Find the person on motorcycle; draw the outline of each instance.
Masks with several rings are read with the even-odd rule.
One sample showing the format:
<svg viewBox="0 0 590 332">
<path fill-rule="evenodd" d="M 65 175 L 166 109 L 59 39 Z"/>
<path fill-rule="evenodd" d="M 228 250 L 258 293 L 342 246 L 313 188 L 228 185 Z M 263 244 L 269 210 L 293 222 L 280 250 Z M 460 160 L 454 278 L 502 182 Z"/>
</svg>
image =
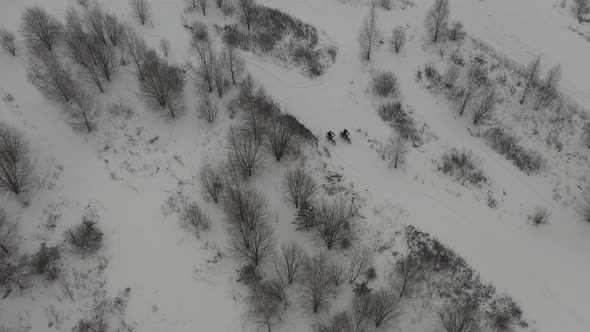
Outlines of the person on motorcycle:
<svg viewBox="0 0 590 332">
<path fill-rule="evenodd" d="M 330 130 L 329 132 L 328 130 L 327 137 L 332 140 L 334 138 L 335 134 Z"/>
<path fill-rule="evenodd" d="M 349 133 L 347 129 L 344 129 L 341 133 L 343 137 L 349 138 L 347 137 L 349 137 Z"/>
</svg>

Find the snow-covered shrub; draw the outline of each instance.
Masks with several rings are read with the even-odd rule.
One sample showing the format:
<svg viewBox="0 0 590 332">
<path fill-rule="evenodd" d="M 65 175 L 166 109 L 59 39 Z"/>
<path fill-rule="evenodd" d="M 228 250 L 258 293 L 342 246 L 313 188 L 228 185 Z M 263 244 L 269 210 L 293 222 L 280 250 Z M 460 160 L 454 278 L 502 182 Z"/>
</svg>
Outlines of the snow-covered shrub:
<svg viewBox="0 0 590 332">
<path fill-rule="evenodd" d="M 317 142 L 317 138 L 309 128 L 304 124 L 299 121 L 294 115 L 288 114 L 284 114 L 283 116 L 287 121 L 292 129 L 293 130 L 298 134 L 298 136 L 310 142 L 315 143 Z"/>
<path fill-rule="evenodd" d="M 0 298 L 5 298 L 16 288 L 23 290 L 27 285 L 27 281 L 30 275 L 29 270 L 29 258 L 25 256 L 10 255 L 12 256 L 0 259 L 0 294 L 1 292 Z"/>
<path fill-rule="evenodd" d="M 441 159 L 438 169 L 445 174 L 453 176 L 462 182 L 467 181 L 473 184 L 478 184 L 487 182 L 487 178 L 483 172 L 479 167 L 478 163 L 472 152 L 468 150 L 464 150 L 460 151 L 454 148 L 444 154 Z"/>
<path fill-rule="evenodd" d="M 103 234 L 95 222 L 89 218 L 85 217 L 81 223 L 72 227 L 66 231 L 66 240 L 73 251 L 82 254 L 90 254 L 96 252 L 102 246 Z"/>
<path fill-rule="evenodd" d="M 198 21 L 195 21 L 188 26 L 187 27 L 190 31 L 193 39 L 199 40 L 201 41 L 206 40 L 209 38 L 208 33 L 208 29 L 206 24 L 202 22 Z"/>
<path fill-rule="evenodd" d="M 259 281 L 262 280 L 262 277 L 258 267 L 252 264 L 248 264 L 241 267 L 237 270 L 238 277 L 237 281 L 246 285 L 248 285 Z"/>
<path fill-rule="evenodd" d="M 52 281 L 58 278 L 61 271 L 61 254 L 59 246 L 47 246 L 46 243 L 42 243 L 39 249 L 31 258 L 30 262 L 33 272 L 34 273 L 42 276 L 48 280 Z"/>
<path fill-rule="evenodd" d="M 420 135 L 416 126 L 416 124 L 410 113 L 406 112 L 400 102 L 391 102 L 391 101 L 383 104 L 378 107 L 378 113 L 383 120 L 389 123 L 391 127 L 395 129 L 397 133 L 401 134 L 404 139 L 410 140 L 416 144 L 416 142 L 420 141 Z"/>
<path fill-rule="evenodd" d="M 374 94 L 381 97 L 395 96 L 398 91 L 399 87 L 398 79 L 393 72 L 378 72 L 372 79 L 371 84 L 371 88 Z"/>
<path fill-rule="evenodd" d="M 209 123 L 214 123 L 217 118 L 218 112 L 218 108 L 215 102 L 214 102 L 208 99 L 210 98 L 205 98 L 201 103 L 199 107 L 200 117 L 204 119 Z"/>
<path fill-rule="evenodd" d="M 500 127 L 494 127 L 485 132 L 485 137 L 489 145 L 500 154 L 504 155 L 507 159 L 512 161 L 517 167 L 528 174 L 533 173 L 537 173 L 541 170 L 545 163 L 545 161 L 541 154 L 531 149 L 526 149 L 519 145 L 519 141 L 517 137 L 508 132 L 507 130 Z"/>
<path fill-rule="evenodd" d="M 0 46 L 7 52 L 16 57 L 17 41 L 15 35 L 11 32 L 5 29 L 0 27 Z"/>
<path fill-rule="evenodd" d="M 537 207 L 534 211 L 529 217 L 529 219 L 533 224 L 538 226 L 539 225 L 546 224 L 549 222 L 550 212 L 543 208 Z"/>
<path fill-rule="evenodd" d="M 33 180 L 33 168 L 29 159 L 29 143 L 24 137 L 22 133 L 15 128 L 0 122 L 0 189 L 12 192 L 18 194 L 26 190 Z"/>
<path fill-rule="evenodd" d="M 482 313 L 480 309 L 480 302 L 476 300 L 461 300 L 459 301 L 452 301 L 443 305 L 444 306 L 437 311 L 437 322 L 443 332 L 458 332 L 462 331 L 469 332 L 474 332 L 482 330 Z"/>
<path fill-rule="evenodd" d="M 0 261 L 14 254 L 18 247 L 18 238 L 16 230 L 16 224 L 10 221 L 4 209 L 0 208 Z"/>
<path fill-rule="evenodd" d="M 222 39 L 225 44 L 229 46 L 238 47 L 247 50 L 249 47 L 249 40 L 250 38 L 247 32 L 243 32 L 239 27 L 239 26 L 235 24 L 225 25 L 223 29 Z"/>
<path fill-rule="evenodd" d="M 406 33 L 403 27 L 399 26 L 393 30 L 391 42 L 394 50 L 397 53 L 399 53 L 401 49 L 404 45 L 406 41 Z"/>
<path fill-rule="evenodd" d="M 215 169 L 209 164 L 204 164 L 201 168 L 199 175 L 199 181 L 201 188 L 202 192 L 206 197 L 210 198 L 213 202 L 218 203 L 221 197 L 223 191 L 224 185 L 223 180 L 219 171 Z"/>
<path fill-rule="evenodd" d="M 514 326 L 517 325 L 525 329 L 528 325 L 522 318 L 522 310 L 518 304 L 509 296 L 501 296 L 492 300 L 485 312 L 486 318 L 492 327 L 498 332 L 510 332 L 514 331 Z"/>
<path fill-rule="evenodd" d="M 425 65 L 424 72 L 425 76 L 433 85 L 438 86 L 442 80 L 442 76 L 441 75 L 438 71 L 432 64 L 429 63 Z"/>
<path fill-rule="evenodd" d="M 210 219 L 201 209 L 195 202 L 185 204 L 182 208 L 181 215 L 181 219 L 184 227 L 189 230 L 195 233 L 198 239 L 200 236 L 201 231 L 207 231 L 210 227 Z"/>
<path fill-rule="evenodd" d="M 353 228 L 354 218 L 351 212 L 351 208 L 346 201 L 339 199 L 341 200 L 331 200 L 333 201 L 323 200 L 317 207 L 316 213 L 317 219 L 315 225 L 317 235 L 324 243 L 328 250 L 338 247 L 346 248 L 350 243 L 354 235 Z"/>
</svg>

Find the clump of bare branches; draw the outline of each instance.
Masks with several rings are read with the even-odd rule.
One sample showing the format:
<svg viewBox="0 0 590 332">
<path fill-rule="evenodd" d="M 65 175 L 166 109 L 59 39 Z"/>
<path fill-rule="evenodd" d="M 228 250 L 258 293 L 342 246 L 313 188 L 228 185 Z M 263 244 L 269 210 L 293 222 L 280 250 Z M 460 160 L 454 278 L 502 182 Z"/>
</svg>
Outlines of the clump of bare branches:
<svg viewBox="0 0 590 332">
<path fill-rule="evenodd" d="M 340 199 L 330 201 L 324 200 L 317 206 L 316 216 L 317 220 L 315 226 L 316 232 L 318 236 L 325 244 L 328 250 L 338 246 L 345 248 L 349 246 L 353 237 L 354 215 L 353 206 L 348 204 L 345 200 Z"/>
<path fill-rule="evenodd" d="M 291 285 L 300 274 L 308 258 L 304 248 L 296 242 L 292 241 L 288 242 L 281 243 L 280 252 L 275 257 L 274 264 L 275 270 L 279 279 L 284 283 Z"/>
<path fill-rule="evenodd" d="M 33 180 L 33 168 L 29 158 L 29 143 L 24 137 L 22 133 L 15 128 L 0 122 L 0 188 L 17 194 L 17 195 L 26 190 Z"/>
<path fill-rule="evenodd" d="M 255 0 L 238 0 L 238 9 L 242 20 L 246 25 L 249 32 L 252 26 L 256 19 L 257 11 L 257 5 Z"/>
<path fill-rule="evenodd" d="M 459 107 L 459 115 L 462 115 L 467 108 L 471 105 L 473 101 L 477 96 L 480 90 L 486 85 L 488 81 L 487 74 L 481 65 L 473 64 L 469 68 L 464 84 L 459 88 L 455 96 L 455 100 Z"/>
<path fill-rule="evenodd" d="M 198 66 L 192 68 L 193 80 L 195 87 L 198 91 L 206 91 L 209 93 L 213 92 L 215 77 L 216 59 L 216 55 L 209 40 L 201 40 L 193 39 L 192 47 L 195 52 L 198 63 Z"/>
<path fill-rule="evenodd" d="M 588 0 L 573 0 L 572 8 L 572 12 L 578 20 L 579 23 L 581 23 L 585 20 L 586 14 L 587 16 L 590 12 L 590 1 Z"/>
<path fill-rule="evenodd" d="M 75 88 L 72 97 L 73 103 L 68 106 L 68 112 L 70 116 L 72 125 L 77 128 L 82 128 L 90 132 L 96 127 L 96 124 L 101 107 L 96 101 L 94 97 L 82 88 Z"/>
<path fill-rule="evenodd" d="M 116 15 L 107 13 L 104 17 L 104 26 L 105 32 L 109 40 L 114 47 L 117 47 L 120 43 L 124 36 L 125 31 L 125 27 L 118 19 Z"/>
<path fill-rule="evenodd" d="M 104 12 L 98 3 L 94 3 L 84 11 L 83 20 L 84 20 L 85 26 L 88 32 L 94 39 L 99 41 L 106 45 L 108 44 L 107 39 L 105 32 L 105 14 Z"/>
<path fill-rule="evenodd" d="M 398 80 L 393 72 L 381 72 L 372 77 L 371 87 L 374 94 L 381 97 L 387 97 L 393 95 L 393 96 L 398 92 L 399 86 Z"/>
<path fill-rule="evenodd" d="M 287 294 L 283 283 L 275 280 L 265 281 L 255 282 L 251 284 L 250 294 L 248 298 L 250 305 L 251 314 L 252 316 L 260 326 L 264 326 L 268 331 L 272 331 L 272 328 L 279 324 L 287 306 Z"/>
<path fill-rule="evenodd" d="M 151 17 L 151 7 L 150 3 L 146 0 L 129 0 L 129 4 L 133 15 L 142 25 L 144 25 L 149 21 Z"/>
<path fill-rule="evenodd" d="M 216 103 L 210 100 L 206 94 L 202 96 L 202 100 L 201 103 L 199 107 L 200 113 L 200 117 L 206 120 L 208 121 L 206 122 L 213 123 L 217 118 L 218 112 L 218 108 Z"/>
<path fill-rule="evenodd" d="M 373 259 L 371 250 L 366 247 L 354 246 L 348 256 L 348 267 L 347 272 L 348 282 L 352 284 L 362 275 L 366 273 L 373 263 Z"/>
<path fill-rule="evenodd" d="M 540 83 L 540 85 L 537 91 L 535 104 L 533 109 L 537 110 L 542 107 L 546 107 L 550 105 L 559 99 L 559 94 L 558 87 L 561 76 L 561 70 L 559 65 L 556 65 L 549 70 L 544 81 Z"/>
<path fill-rule="evenodd" d="M 30 274 L 29 271 L 29 260 L 28 256 L 24 256 L 10 255 L 12 256 L 0 259 L 0 292 L 3 292 L 2 299 L 6 298 L 15 288 L 22 290 L 27 286 L 27 280 Z"/>
<path fill-rule="evenodd" d="M 360 41 L 362 55 L 365 60 L 370 61 L 372 53 L 376 48 L 378 46 L 378 42 L 381 35 L 377 25 L 376 7 L 376 3 L 372 2 L 368 15 L 365 18 L 359 34 L 359 43 Z"/>
<path fill-rule="evenodd" d="M 29 67 L 27 73 L 30 82 L 40 90 L 48 97 L 63 101 L 67 103 L 74 96 L 76 83 L 75 83 L 71 73 L 61 62 L 55 52 L 47 50 L 44 46 L 38 45 L 32 45 L 29 48 Z"/>
<path fill-rule="evenodd" d="M 222 178 L 220 172 L 216 171 L 210 164 L 206 164 L 201 167 L 199 175 L 199 180 L 203 194 L 204 194 L 216 203 L 218 203 L 221 197 L 223 190 L 224 186 Z"/>
<path fill-rule="evenodd" d="M 165 38 L 161 38 L 160 43 L 160 49 L 162 53 L 167 58 L 170 51 L 170 41 Z"/>
<path fill-rule="evenodd" d="M 49 246 L 48 247 L 46 243 L 42 243 L 39 249 L 31 258 L 30 263 L 34 274 L 40 275 L 44 277 L 49 281 L 53 281 L 59 278 L 59 274 L 61 273 L 61 252 L 59 246 Z"/>
<path fill-rule="evenodd" d="M 420 260 L 410 254 L 400 257 L 395 263 L 393 270 L 390 275 L 390 281 L 392 285 L 398 292 L 400 298 L 410 291 L 412 291 L 420 279 L 420 273 L 422 269 Z"/>
<path fill-rule="evenodd" d="M 402 132 L 398 131 L 397 133 L 395 132 L 389 137 L 386 143 L 384 151 L 384 158 L 389 161 L 390 167 L 397 169 L 401 165 L 405 163 L 407 155 L 409 152 L 408 142 L 406 138 Z"/>
<path fill-rule="evenodd" d="M 483 121 L 489 119 L 494 111 L 497 103 L 498 103 L 498 99 L 494 85 L 488 84 L 480 94 L 477 101 L 472 107 L 473 113 L 473 125 L 478 125 Z"/>
<path fill-rule="evenodd" d="M 254 175 L 261 170 L 263 161 L 258 142 L 255 141 L 254 137 L 245 131 L 234 128 L 230 128 L 229 134 L 227 139 L 230 152 L 229 156 L 230 162 L 236 166 L 241 172 L 243 176 L 250 177 Z"/>
<path fill-rule="evenodd" d="M 333 281 L 331 270 L 332 271 L 336 263 L 331 260 L 325 252 L 321 252 L 307 260 L 304 265 L 302 271 L 300 281 L 303 300 L 310 304 L 314 313 L 317 313 L 320 308 L 325 305 L 327 300 L 336 293 L 336 285 Z"/>
<path fill-rule="evenodd" d="M 520 99 L 520 104 L 524 104 L 525 100 L 530 89 L 538 85 L 539 78 L 541 67 L 541 56 L 537 56 L 536 58 L 531 61 L 524 71 L 524 80 L 525 78 L 524 88 L 521 100 Z"/>
<path fill-rule="evenodd" d="M 449 40 L 456 41 L 464 39 L 466 34 L 463 28 L 463 24 L 459 21 L 454 21 L 448 31 Z"/>
<path fill-rule="evenodd" d="M 139 81 L 140 94 L 145 102 L 152 107 L 159 107 L 163 109 L 168 109 L 172 117 L 175 117 L 175 112 L 181 109 L 182 105 L 182 92 L 184 84 L 184 71 L 179 67 L 169 64 L 152 50 L 147 53 L 141 67 L 144 79 Z"/>
<path fill-rule="evenodd" d="M 539 225 L 546 224 L 549 222 L 549 218 L 551 214 L 549 211 L 544 208 L 539 207 L 534 210 L 533 214 L 529 216 L 529 220 L 535 225 L 537 226 Z"/>
<path fill-rule="evenodd" d="M 240 51 L 235 47 L 231 46 L 227 46 L 223 52 L 226 60 L 227 68 L 231 77 L 232 82 L 233 86 L 237 84 L 235 83 L 239 80 L 243 73 L 245 68 L 245 64 L 244 60 L 240 54 Z"/>
<path fill-rule="evenodd" d="M 303 202 L 308 202 L 312 196 L 316 193 L 317 186 L 312 176 L 302 168 L 296 168 L 294 169 L 288 170 L 284 173 L 281 185 L 283 199 L 287 202 L 293 205 L 298 210 L 300 206 Z"/>
<path fill-rule="evenodd" d="M 208 29 L 206 24 L 202 22 L 196 21 L 195 20 L 188 28 L 191 32 L 193 41 L 204 41 L 208 40 Z"/>
<path fill-rule="evenodd" d="M 202 231 L 207 231 L 210 227 L 210 219 L 201 209 L 195 202 L 191 202 L 193 203 L 188 203 L 183 206 L 181 212 L 181 219 L 184 227 L 189 230 L 195 233 L 198 239 Z"/>
<path fill-rule="evenodd" d="M 96 222 L 85 217 L 81 223 L 72 227 L 66 231 L 66 239 L 71 249 L 75 252 L 83 254 L 91 254 L 99 250 L 102 245 L 103 235 L 102 231 L 97 226 Z"/>
<path fill-rule="evenodd" d="M 0 46 L 7 52 L 14 56 L 16 56 L 16 52 L 18 44 L 14 33 L 4 28 L 0 28 Z"/>
<path fill-rule="evenodd" d="M 371 301 L 371 314 L 375 328 L 378 328 L 384 326 L 388 326 L 395 324 L 400 315 L 402 310 L 400 298 L 392 291 L 386 288 L 382 288 L 369 294 Z"/>
<path fill-rule="evenodd" d="M 331 315 L 327 321 L 319 323 L 315 326 L 314 331 L 321 332 L 356 332 L 365 331 L 366 325 L 367 324 L 359 325 L 357 329 L 357 324 L 354 319 L 350 312 L 346 311 L 340 311 Z"/>
<path fill-rule="evenodd" d="M 250 264 L 257 266 L 265 262 L 268 258 L 272 257 L 276 241 L 274 235 L 274 230 L 272 226 L 269 222 L 264 220 L 265 221 L 258 221 L 254 227 L 250 227 L 246 224 L 235 224 L 230 227 L 231 243 L 231 248 L 232 252 L 237 259 L 248 262 Z"/>
<path fill-rule="evenodd" d="M 223 97 L 224 88 L 227 82 L 226 78 L 227 74 L 227 59 L 222 55 L 224 54 L 219 54 L 215 53 L 213 60 L 213 81 L 218 94 L 218 97 L 221 98 Z"/>
<path fill-rule="evenodd" d="M 16 251 L 18 247 L 18 238 L 16 224 L 10 221 L 4 209 L 0 208 L 0 261 L 13 255 Z"/>
<path fill-rule="evenodd" d="M 405 44 L 406 40 L 406 33 L 403 27 L 397 26 L 393 31 L 392 38 L 391 42 L 394 50 L 398 54 L 402 48 Z"/>
<path fill-rule="evenodd" d="M 142 66 L 144 61 L 145 61 L 148 48 L 144 40 L 139 37 L 134 29 L 127 27 L 124 34 L 124 39 L 126 52 L 130 56 L 135 68 L 137 77 L 140 81 L 144 81 L 144 75 Z"/>
<path fill-rule="evenodd" d="M 298 152 L 301 140 L 292 124 L 287 117 L 277 112 L 275 112 L 270 118 L 266 127 L 265 134 L 267 138 L 266 145 L 271 154 L 275 157 L 276 161 L 280 161 L 285 156 L 295 154 Z"/>
<path fill-rule="evenodd" d="M 480 313 L 479 304 L 473 301 L 459 301 L 445 304 L 443 307 L 438 310 L 437 315 L 438 325 L 446 332 L 475 332 L 480 331 L 482 318 Z"/>
<path fill-rule="evenodd" d="M 54 45 L 61 37 L 63 30 L 62 24 L 57 19 L 50 15 L 43 9 L 37 6 L 26 8 L 23 15 L 22 32 L 28 44 L 40 44 L 44 46 L 50 51 Z"/>
<path fill-rule="evenodd" d="M 459 181 L 467 181 L 473 184 L 485 183 L 487 179 L 484 173 L 481 169 L 477 160 L 471 151 L 467 150 L 460 151 L 453 148 L 443 155 L 441 159 L 441 163 L 439 167 L 439 170 L 446 174 L 456 177 Z"/>
<path fill-rule="evenodd" d="M 449 0 L 435 0 L 434 3 L 427 13 L 425 24 L 428 33 L 431 39 L 434 43 L 438 42 L 446 33 L 448 29 L 449 7 Z"/>
</svg>

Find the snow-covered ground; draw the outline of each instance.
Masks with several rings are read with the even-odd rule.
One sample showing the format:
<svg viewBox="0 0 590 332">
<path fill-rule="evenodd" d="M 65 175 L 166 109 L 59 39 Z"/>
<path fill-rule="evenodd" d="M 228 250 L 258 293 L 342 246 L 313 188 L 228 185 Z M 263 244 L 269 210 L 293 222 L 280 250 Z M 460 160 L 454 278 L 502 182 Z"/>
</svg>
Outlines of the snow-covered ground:
<svg viewBox="0 0 590 332">
<path fill-rule="evenodd" d="M 532 138 L 526 143 L 547 153 L 549 167 L 537 175 L 526 175 L 468 131 L 470 121 L 457 117 L 446 100 L 429 92 L 416 78 L 416 72 L 434 58 L 424 38 L 423 19 L 431 1 L 416 1 L 414 6 L 378 12 L 379 28 L 387 34 L 397 25 L 407 27 L 408 43 L 400 54 L 395 54 L 385 45 L 381 45 L 370 63 L 361 62 L 357 35 L 368 7 L 353 1 L 321 0 L 264 0 L 260 3 L 282 10 L 320 29 L 339 47 L 335 63 L 322 75 L 311 80 L 293 68 L 250 53 L 244 53 L 249 72 L 286 111 L 295 115 L 319 137 L 318 153 L 310 152 L 309 163 L 318 168 L 323 163 L 343 174 L 366 199 L 363 239 L 370 241 L 374 235 L 384 242 L 390 222 L 415 225 L 433 235 L 463 256 L 481 275 L 482 280 L 511 295 L 521 306 L 532 331 L 590 331 L 587 281 L 590 276 L 590 227 L 580 219 L 575 203 L 589 179 L 590 165 L 579 160 L 559 162 L 566 156 L 549 150 Z M 1 196 L 0 203 L 18 222 L 24 252 L 35 250 L 41 242 L 59 243 L 68 227 L 78 223 L 87 209 L 97 212 L 106 239 L 100 254 L 108 263 L 98 278 L 104 278 L 109 296 L 115 296 L 121 289 L 132 288 L 125 318 L 138 331 L 251 331 L 257 327 L 247 322 L 244 303 L 245 289 L 236 282 L 236 265 L 229 256 L 222 210 L 202 200 L 195 177 L 204 160 L 221 160 L 225 155 L 225 132 L 231 121 L 223 111 L 218 122 L 210 126 L 196 116 L 197 97 L 189 83 L 184 91 L 188 110 L 175 119 L 149 109 L 136 99 L 134 77 L 123 71 L 102 97 L 103 104 L 121 101 L 135 109 L 135 115 L 124 124 L 103 115 L 97 131 L 89 135 L 71 130 L 59 105 L 49 101 L 26 80 L 26 56 L 13 58 L 4 53 L 0 54 L 0 92 L 14 97 L 0 102 L 0 119 L 21 129 L 30 140 L 39 181 L 25 207 L 8 195 Z M 451 18 L 463 21 L 469 35 L 480 39 L 522 66 L 539 53 L 546 65 L 562 64 L 562 91 L 585 108 L 590 108 L 589 43 L 569 28 L 584 29 L 557 0 L 451 0 Z M 375 111 L 378 102 L 368 90 L 369 79 L 376 70 L 391 70 L 398 76 L 403 104 L 411 108 L 418 122 L 426 124 L 433 139 L 411 150 L 405 167 L 394 170 L 381 160 L 372 143 L 385 140 L 392 132 Z M 31 331 L 67 331 L 90 310 L 87 297 L 72 302 L 55 283 L 48 287 L 41 281 L 34 281 L 34 287 L 0 300 L 0 323 L 12 328 L 29 324 Z M 153 1 L 153 26 L 139 30 L 154 48 L 163 36 L 172 43 L 171 60 L 183 64 L 189 55 L 189 36 L 179 23 L 185 5 L 182 0 Z M 460 185 L 436 170 L 435 161 L 450 147 L 469 148 L 481 159 L 482 168 L 491 180 L 491 192 L 499 204 L 494 210 L 487 206 L 485 190 Z M 267 195 L 272 212 L 278 216 L 277 238 L 310 241 L 292 227 L 293 211 L 280 201 L 280 176 L 288 163 L 277 164 L 267 160 L 265 173 L 256 179 L 257 187 Z M 212 217 L 213 228 L 198 240 L 179 226 L 178 216 L 170 208 L 183 196 L 200 203 Z M 0 23 L 15 31 L 24 7 L 37 3 L 62 20 L 69 1 L 0 0 Z M 308 331 L 313 317 L 307 312 L 295 308 L 279 331 Z M 353 144 L 326 145 L 322 133 L 347 127 L 352 133 Z M 526 217 L 539 205 L 551 211 L 551 223 L 533 228 Z M 104 7 L 129 20 L 127 1 L 104 0 Z M 403 331 L 435 330 L 428 318 L 414 323 L 404 322 Z M 55 230 L 46 230 L 45 223 L 51 211 L 60 214 Z M 206 21 L 213 23 L 223 18 L 212 3 Z M 90 263 L 82 258 L 73 258 L 67 272 Z M 53 309 L 63 322 L 47 326 Z M 345 296 L 339 296 L 333 307 L 343 309 Z M 561 186 L 560 198 L 555 198 L 554 187 Z M 388 267 L 376 267 L 382 275 Z"/>
</svg>

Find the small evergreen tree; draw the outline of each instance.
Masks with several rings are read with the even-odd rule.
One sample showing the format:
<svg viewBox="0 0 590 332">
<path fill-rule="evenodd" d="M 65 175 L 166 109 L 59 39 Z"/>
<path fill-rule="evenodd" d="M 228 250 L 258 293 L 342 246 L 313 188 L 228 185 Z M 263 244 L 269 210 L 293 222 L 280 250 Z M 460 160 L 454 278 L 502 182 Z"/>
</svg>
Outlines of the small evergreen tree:
<svg viewBox="0 0 590 332">
<path fill-rule="evenodd" d="M 294 223 L 296 224 L 298 230 L 309 230 L 315 225 L 316 221 L 316 212 L 314 206 L 308 202 L 304 201 L 300 203 L 299 209 L 298 207 L 297 212 L 296 218 Z"/>
</svg>

